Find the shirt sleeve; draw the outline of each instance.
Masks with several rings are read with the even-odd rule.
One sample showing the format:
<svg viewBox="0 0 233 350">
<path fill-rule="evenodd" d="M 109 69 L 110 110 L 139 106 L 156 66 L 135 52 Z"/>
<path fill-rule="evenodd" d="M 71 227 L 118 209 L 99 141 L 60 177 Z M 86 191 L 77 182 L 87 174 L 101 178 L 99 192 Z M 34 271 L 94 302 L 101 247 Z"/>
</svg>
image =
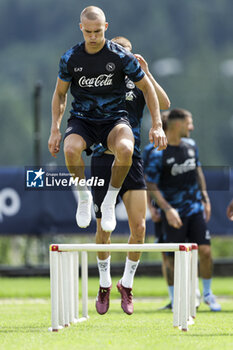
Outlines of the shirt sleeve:
<svg viewBox="0 0 233 350">
<path fill-rule="evenodd" d="M 201 166 L 201 163 L 199 159 L 199 152 L 197 147 L 195 144 L 195 151 L 196 163 L 197 167 Z"/>
<path fill-rule="evenodd" d="M 130 53 L 126 53 L 123 58 L 123 68 L 124 72 L 133 82 L 137 82 L 141 80 L 145 75 L 145 74 L 140 65 L 138 61 L 134 56 L 134 55 Z"/>
<path fill-rule="evenodd" d="M 154 184 L 159 184 L 161 175 L 162 167 L 162 157 L 163 151 L 158 151 L 155 149 L 151 150 L 151 151 L 147 148 L 145 148 L 143 153 L 144 169 L 144 174 L 147 182 L 156 183 Z M 150 152 L 149 156 L 148 152 Z"/>
<path fill-rule="evenodd" d="M 59 70 L 58 77 L 62 80 L 68 82 L 70 82 L 72 80 L 72 76 L 70 74 L 68 70 L 68 62 L 70 55 L 69 55 L 66 53 L 61 57 L 59 65 Z"/>
</svg>

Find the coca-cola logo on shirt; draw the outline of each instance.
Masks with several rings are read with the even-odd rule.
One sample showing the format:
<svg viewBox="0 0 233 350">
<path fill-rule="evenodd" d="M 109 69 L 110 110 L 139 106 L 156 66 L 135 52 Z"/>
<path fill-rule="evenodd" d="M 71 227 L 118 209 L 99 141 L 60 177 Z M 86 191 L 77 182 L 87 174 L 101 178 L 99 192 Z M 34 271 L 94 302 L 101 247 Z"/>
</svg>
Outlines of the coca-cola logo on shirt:
<svg viewBox="0 0 233 350">
<path fill-rule="evenodd" d="M 87 78 L 84 76 L 81 77 L 78 82 L 81 88 L 82 87 L 88 87 L 90 88 L 95 87 L 99 87 L 108 86 L 112 85 L 112 78 L 114 74 L 102 74 L 97 77 L 93 78 Z"/>
<path fill-rule="evenodd" d="M 171 169 L 171 174 L 174 176 L 176 176 L 180 174 L 186 173 L 195 169 L 196 167 L 196 162 L 195 158 L 189 158 L 184 161 L 184 163 L 180 164 L 174 163 Z"/>
</svg>

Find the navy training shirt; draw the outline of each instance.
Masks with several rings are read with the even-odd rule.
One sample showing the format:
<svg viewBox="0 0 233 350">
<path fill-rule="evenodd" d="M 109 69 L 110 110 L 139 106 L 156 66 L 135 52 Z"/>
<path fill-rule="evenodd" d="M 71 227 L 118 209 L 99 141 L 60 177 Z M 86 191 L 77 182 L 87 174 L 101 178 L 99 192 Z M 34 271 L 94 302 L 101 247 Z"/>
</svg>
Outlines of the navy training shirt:
<svg viewBox="0 0 233 350">
<path fill-rule="evenodd" d="M 128 116 L 125 104 L 125 76 L 127 75 L 132 81 L 137 82 L 141 80 L 145 74 L 141 68 L 139 62 L 131 53 L 127 51 L 121 46 L 106 39 L 104 47 L 98 52 L 94 54 L 88 54 L 85 50 L 85 42 L 80 43 L 69 50 L 61 57 L 58 76 L 62 81 L 71 82 L 70 91 L 75 100 L 71 103 L 73 108 L 70 112 L 72 116 L 91 122 L 98 123 L 106 122 Z"/>
<path fill-rule="evenodd" d="M 139 158 L 141 157 L 140 143 L 141 143 L 140 135 L 141 129 L 141 124 L 143 116 L 143 112 L 145 105 L 145 101 L 144 96 L 141 90 L 137 88 L 133 82 L 127 77 L 125 80 L 125 96 L 126 108 L 128 112 L 128 117 L 134 136 L 135 140 L 134 151 L 133 156 Z M 107 149 L 100 144 L 95 146 L 93 156 L 101 156 Z"/>
<path fill-rule="evenodd" d="M 202 197 L 199 188 L 197 177 L 197 168 L 200 164 L 198 157 L 198 150 L 194 140 L 190 139 L 182 139 L 179 146 L 174 146 L 168 145 L 166 149 L 167 150 L 157 151 L 152 144 L 146 146 L 143 153 L 144 171 L 147 182 L 155 183 L 156 184 L 166 200 L 173 207 L 178 210 L 180 216 L 183 217 L 192 215 L 203 211 L 203 206 L 201 201 Z"/>
</svg>

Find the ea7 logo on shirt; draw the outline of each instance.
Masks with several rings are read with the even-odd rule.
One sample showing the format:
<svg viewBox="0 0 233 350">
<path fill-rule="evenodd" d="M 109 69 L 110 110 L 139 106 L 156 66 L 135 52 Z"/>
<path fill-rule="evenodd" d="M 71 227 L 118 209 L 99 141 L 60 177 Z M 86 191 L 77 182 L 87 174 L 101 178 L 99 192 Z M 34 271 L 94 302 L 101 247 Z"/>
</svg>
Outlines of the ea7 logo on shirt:
<svg viewBox="0 0 233 350">
<path fill-rule="evenodd" d="M 106 69 L 107 71 L 111 72 L 115 70 L 115 64 L 111 62 L 109 62 L 108 64 L 107 62 Z"/>
<path fill-rule="evenodd" d="M 112 78 L 114 74 L 108 74 L 110 75 L 104 74 L 102 74 L 97 77 L 93 78 L 87 78 L 84 76 L 83 76 L 79 79 L 79 83 L 80 87 L 88 87 L 90 88 L 95 87 L 99 87 L 108 86 L 112 85 Z"/>
<path fill-rule="evenodd" d="M 74 67 L 74 72 L 82 72 L 83 68 L 84 67 Z"/>
</svg>

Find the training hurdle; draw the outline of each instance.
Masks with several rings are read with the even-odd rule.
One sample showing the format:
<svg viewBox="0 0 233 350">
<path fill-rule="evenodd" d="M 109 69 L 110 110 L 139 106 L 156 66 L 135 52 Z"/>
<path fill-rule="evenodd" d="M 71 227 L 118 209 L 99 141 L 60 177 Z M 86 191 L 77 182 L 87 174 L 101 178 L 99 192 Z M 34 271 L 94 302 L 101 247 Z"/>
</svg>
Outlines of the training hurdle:
<svg viewBox="0 0 233 350">
<path fill-rule="evenodd" d="M 54 244 L 50 245 L 50 274 L 51 296 L 51 326 L 49 330 L 55 332 L 64 327 L 68 327 L 70 324 L 85 321 L 89 318 L 88 313 L 88 252 L 106 251 L 115 252 L 131 251 L 138 252 L 174 252 L 175 256 L 174 271 L 174 294 L 173 317 L 173 326 L 178 328 L 184 331 L 188 331 L 188 324 L 192 324 L 196 314 L 195 296 L 196 292 L 198 256 L 198 248 L 197 244 L 183 244 L 165 243 L 163 244 Z M 79 317 L 79 255 L 81 255 L 81 277 L 82 299 L 82 317 Z"/>
</svg>

